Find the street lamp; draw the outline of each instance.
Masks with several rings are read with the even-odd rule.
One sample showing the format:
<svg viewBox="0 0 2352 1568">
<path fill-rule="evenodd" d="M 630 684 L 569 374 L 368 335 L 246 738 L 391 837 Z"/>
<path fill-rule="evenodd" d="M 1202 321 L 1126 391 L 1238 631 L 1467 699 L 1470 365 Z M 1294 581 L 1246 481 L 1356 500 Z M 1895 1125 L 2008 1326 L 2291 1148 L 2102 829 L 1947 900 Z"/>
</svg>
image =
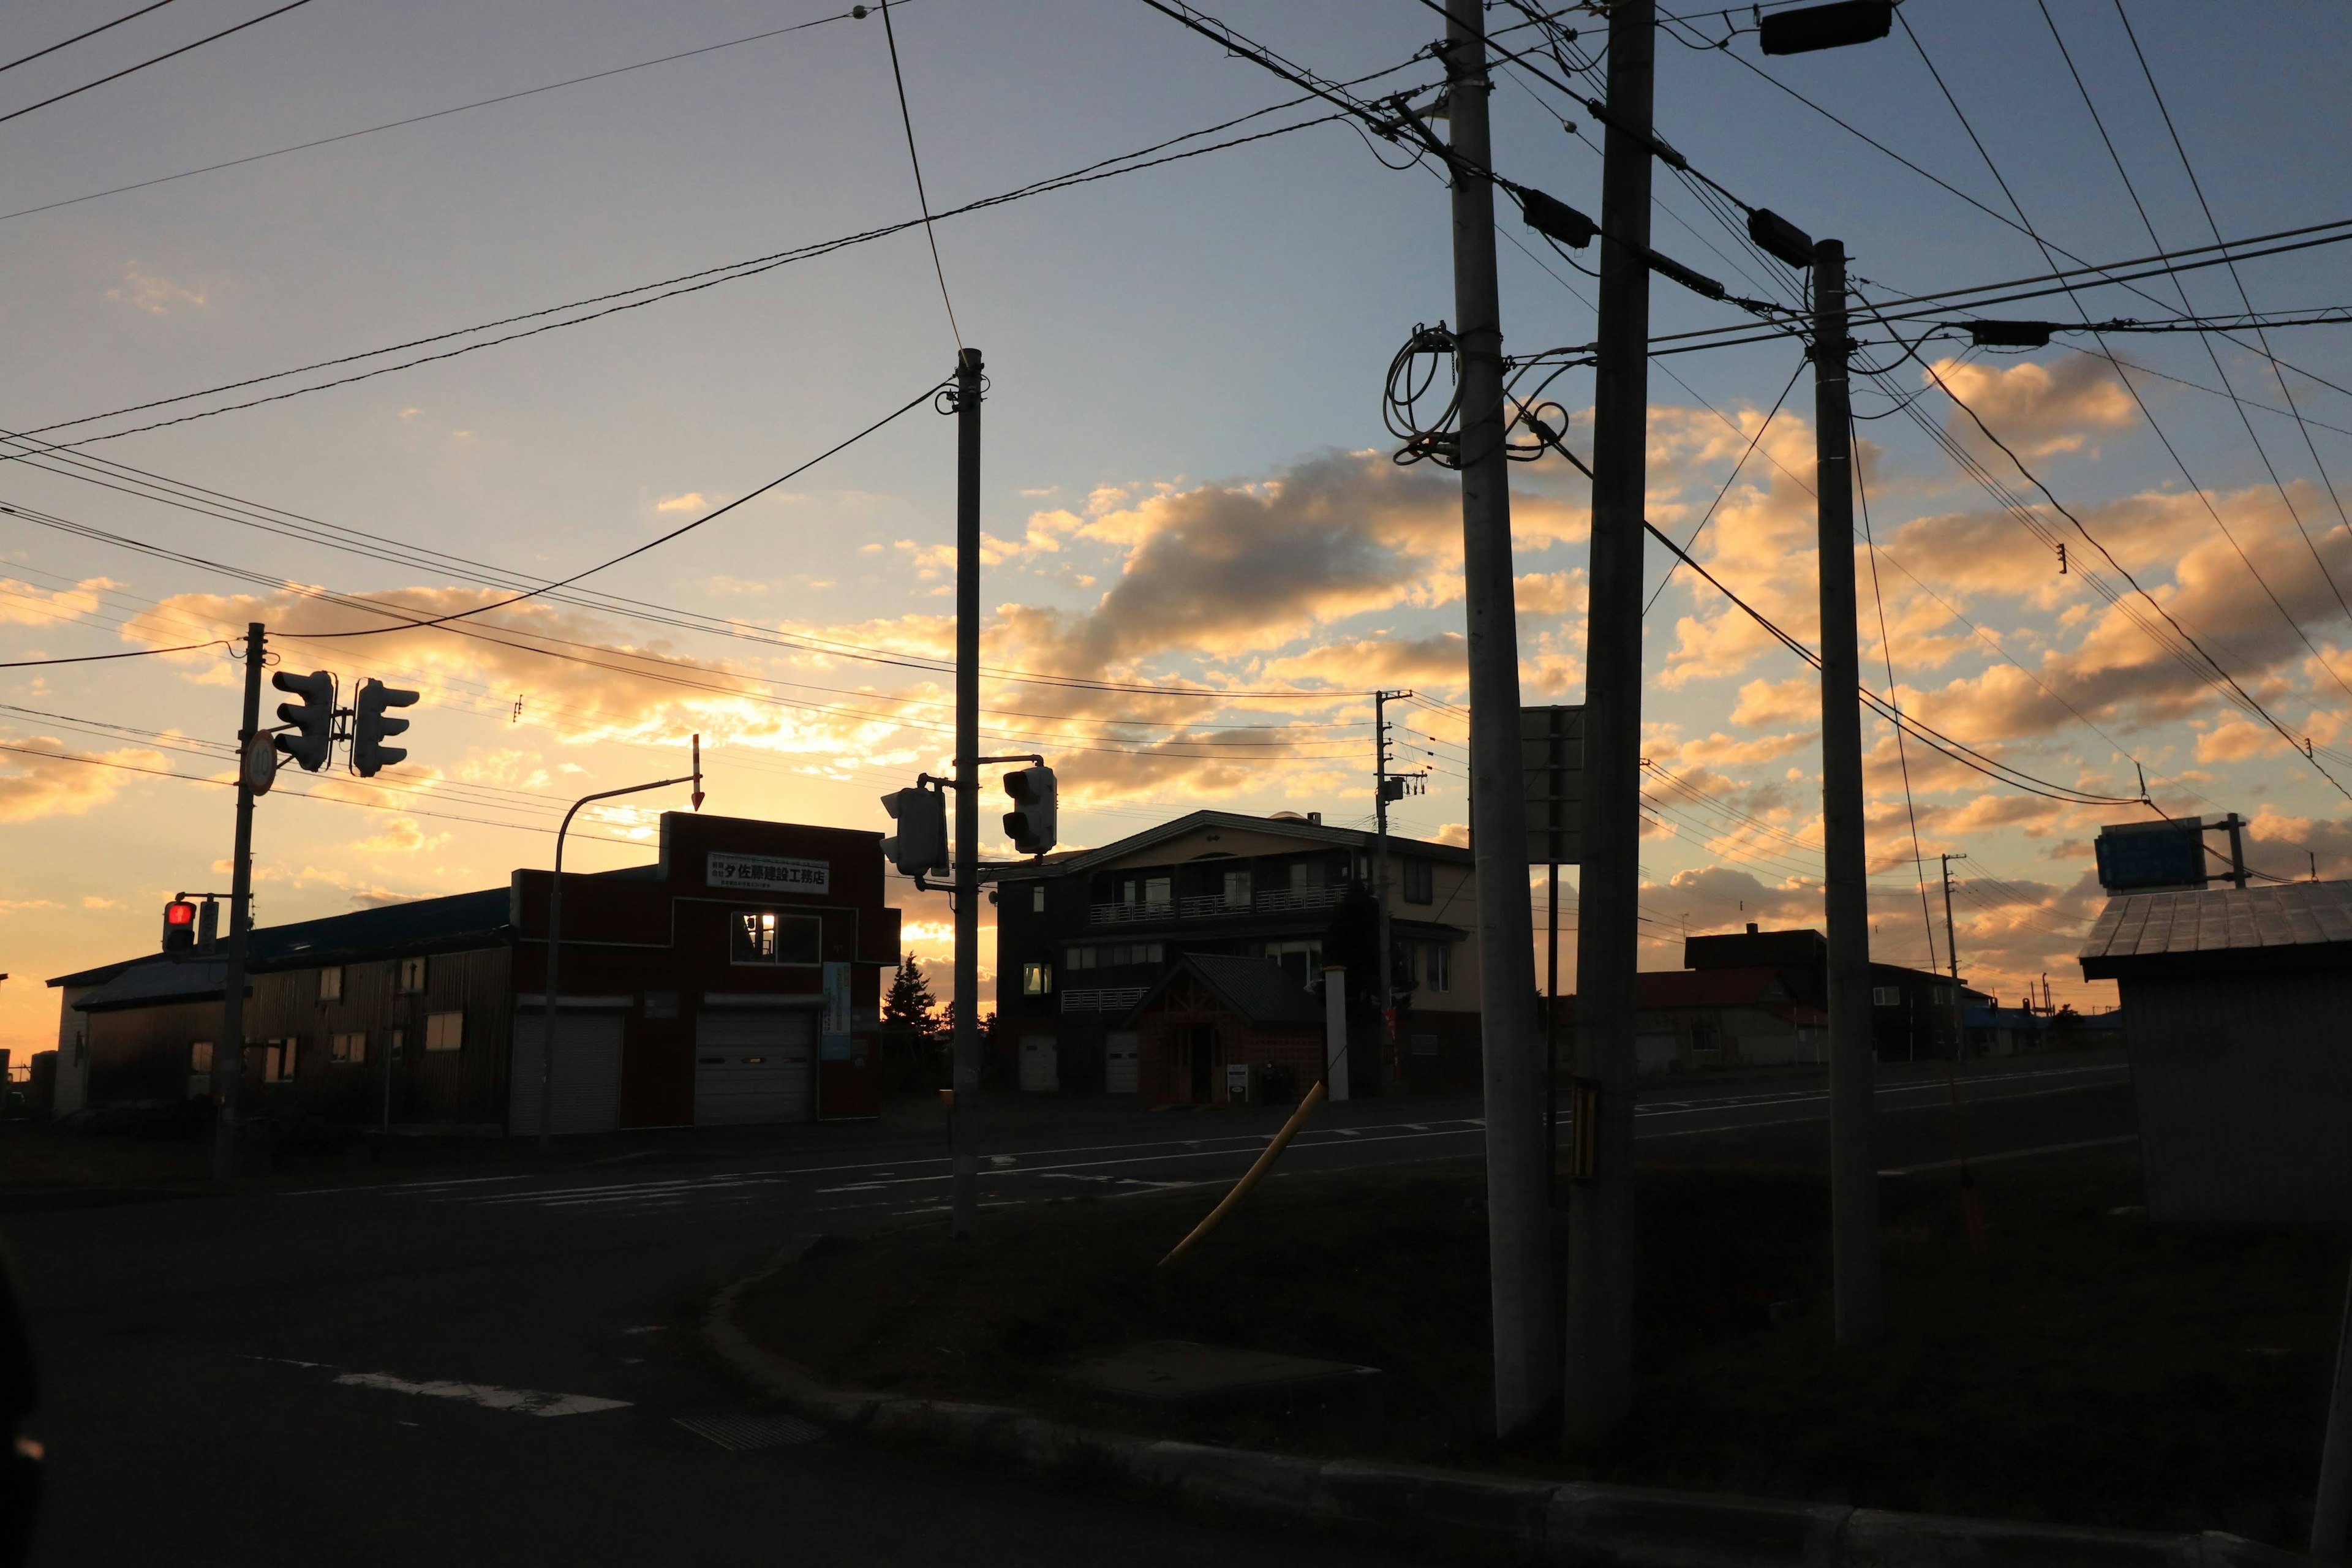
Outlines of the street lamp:
<svg viewBox="0 0 2352 1568">
<path fill-rule="evenodd" d="M 563 845 L 571 820 L 580 808 L 593 802 L 690 782 L 692 785 L 691 803 L 698 812 L 704 797 L 699 760 L 699 733 L 692 737 L 693 767 L 690 774 L 590 794 L 580 798 L 567 811 L 559 828 L 550 900 L 548 950 L 546 967 L 537 1149 L 543 1153 L 551 1147 L 551 1068 L 555 1052 L 559 989 L 561 912 Z"/>
</svg>

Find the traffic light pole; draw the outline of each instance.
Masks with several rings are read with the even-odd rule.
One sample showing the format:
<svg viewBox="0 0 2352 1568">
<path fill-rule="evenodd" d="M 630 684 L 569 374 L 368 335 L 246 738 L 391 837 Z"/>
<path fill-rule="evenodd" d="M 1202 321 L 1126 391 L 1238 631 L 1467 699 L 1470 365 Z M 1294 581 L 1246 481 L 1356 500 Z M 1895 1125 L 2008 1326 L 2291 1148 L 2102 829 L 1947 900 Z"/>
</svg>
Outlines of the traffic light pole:
<svg viewBox="0 0 2352 1568">
<path fill-rule="evenodd" d="M 1821 694 L 1830 1080 L 1833 1323 L 1838 1343 L 1859 1346 L 1877 1342 L 1884 1329 L 1879 1204 L 1873 1133 L 1874 1090 L 1863 757 L 1859 700 L 1859 633 L 1853 560 L 1852 426 L 1850 423 L 1845 255 L 1841 241 L 1823 238 L 1814 247 L 1812 356 L 1816 378 L 1818 568 L 1822 647 Z"/>
<path fill-rule="evenodd" d="M 981 1048 L 978 1015 L 978 838 L 981 520 L 980 510 L 982 357 L 978 348 L 961 349 L 955 374 L 954 404 L 958 430 L 955 738 L 955 811 L 952 879 L 955 1022 L 952 1039 L 952 1099 L 950 1111 L 951 1235 L 959 1240 L 976 1236 L 978 1158 L 975 1121 L 980 1096 Z"/>
<path fill-rule="evenodd" d="M 1570 1184 L 1562 1435 L 1572 1443 L 1593 1444 L 1608 1436 L 1631 1408 L 1633 1371 L 1632 1152 L 1634 1115 L 1642 626 L 1652 184 L 1655 0 L 1623 0 L 1608 10 L 1607 121 L 1603 154 L 1590 546 L 1584 812 L 1578 933 L 1576 1073 L 1596 1089 L 1578 1103 L 1596 1107 L 1590 1175 Z M 1522 873 L 1513 877 L 1511 894 L 1526 906 Z"/>
<path fill-rule="evenodd" d="M 1452 149 L 1452 221 L 1460 390 L 1465 622 L 1472 721 L 1472 837 L 1477 885 L 1496 1431 L 1506 1437 L 1524 1431 L 1555 1404 L 1559 1342 L 1552 1265 L 1542 1088 L 1520 763 L 1520 706 L 1494 206 L 1488 112 L 1490 91 L 1481 0 L 1449 0 L 1445 59 Z"/>
<path fill-rule="evenodd" d="M 1378 900 L 1379 995 L 1381 1011 L 1379 1060 L 1385 1068 L 1399 1060 L 1394 1030 L 1394 993 L 1388 835 L 1389 778 L 1388 722 L 1385 718 L 1385 703 L 1408 693 L 1381 689 L 1375 692 L 1376 727 L 1376 893 Z"/>
<path fill-rule="evenodd" d="M 215 1128 L 215 1174 L 218 1181 L 227 1182 L 236 1173 L 238 1114 L 242 1089 L 245 984 L 251 918 L 251 856 L 255 795 L 248 777 L 247 752 L 258 732 L 260 693 L 265 648 L 265 626 L 251 622 L 246 637 L 244 685 L 238 744 L 236 815 L 229 934 L 225 963 L 221 1038 L 214 1047 L 213 1077 L 218 1105 Z"/>
</svg>

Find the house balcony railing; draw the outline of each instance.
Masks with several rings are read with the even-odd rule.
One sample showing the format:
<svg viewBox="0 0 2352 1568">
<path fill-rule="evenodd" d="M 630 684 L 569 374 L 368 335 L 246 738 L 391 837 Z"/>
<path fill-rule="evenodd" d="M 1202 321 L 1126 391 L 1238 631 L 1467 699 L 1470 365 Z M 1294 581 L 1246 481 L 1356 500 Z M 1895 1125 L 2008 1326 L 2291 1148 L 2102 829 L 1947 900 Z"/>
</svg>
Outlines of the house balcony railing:
<svg viewBox="0 0 2352 1568">
<path fill-rule="evenodd" d="M 1347 889 L 1343 883 L 1306 888 L 1265 889 L 1235 898 L 1220 893 L 1181 898 L 1160 902 L 1099 902 L 1089 905 L 1089 921 L 1098 925 L 1147 921 L 1186 921 L 1229 915 L 1321 910 L 1335 907 L 1346 900 Z"/>
<path fill-rule="evenodd" d="M 1141 1001 L 1149 987 L 1144 986 L 1076 988 L 1061 990 L 1061 1011 L 1067 1013 L 1097 1012 L 1101 1013 L 1124 1012 Z"/>
</svg>

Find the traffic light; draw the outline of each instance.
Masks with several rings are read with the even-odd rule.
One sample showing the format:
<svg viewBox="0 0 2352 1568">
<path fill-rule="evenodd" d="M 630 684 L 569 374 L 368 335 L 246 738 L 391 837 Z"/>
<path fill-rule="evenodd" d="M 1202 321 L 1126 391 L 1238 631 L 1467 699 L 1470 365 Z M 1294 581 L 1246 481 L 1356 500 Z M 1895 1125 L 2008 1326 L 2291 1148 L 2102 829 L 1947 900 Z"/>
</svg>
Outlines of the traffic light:
<svg viewBox="0 0 2352 1568">
<path fill-rule="evenodd" d="M 1858 45 L 1887 37 L 1894 20 L 1895 0 L 1837 0 L 1833 3 L 1783 11 L 1759 17 L 1760 51 L 1767 56 L 1786 55 Z"/>
<path fill-rule="evenodd" d="M 278 720 L 293 728 L 293 733 L 278 733 L 273 740 L 278 750 L 292 757 L 306 771 L 315 773 L 326 765 L 332 752 L 336 690 L 335 679 L 330 671 L 315 671 L 304 676 L 281 670 L 272 674 L 272 683 L 277 689 L 301 696 L 300 703 L 280 703 L 277 709 Z"/>
<path fill-rule="evenodd" d="M 884 807 L 898 825 L 897 835 L 883 841 L 882 849 L 902 875 L 916 876 L 947 868 L 950 863 L 944 793 L 915 785 L 881 797 Z"/>
<path fill-rule="evenodd" d="M 1056 781 L 1053 769 L 1041 763 L 1011 772 L 1003 782 L 1016 808 L 1003 816 L 1003 829 L 1020 853 L 1038 857 L 1053 849 L 1056 842 Z"/>
<path fill-rule="evenodd" d="M 162 951 L 167 953 L 189 951 L 196 945 L 197 905 L 186 899 L 175 899 L 165 905 L 163 915 Z"/>
<path fill-rule="evenodd" d="M 372 677 L 360 687 L 353 708 L 351 760 L 353 771 L 362 777 L 372 777 L 383 767 L 405 761 L 406 749 L 383 745 L 383 739 L 404 732 L 410 727 L 407 720 L 387 716 L 385 709 L 410 706 L 418 700 L 417 691 L 389 688 Z"/>
</svg>

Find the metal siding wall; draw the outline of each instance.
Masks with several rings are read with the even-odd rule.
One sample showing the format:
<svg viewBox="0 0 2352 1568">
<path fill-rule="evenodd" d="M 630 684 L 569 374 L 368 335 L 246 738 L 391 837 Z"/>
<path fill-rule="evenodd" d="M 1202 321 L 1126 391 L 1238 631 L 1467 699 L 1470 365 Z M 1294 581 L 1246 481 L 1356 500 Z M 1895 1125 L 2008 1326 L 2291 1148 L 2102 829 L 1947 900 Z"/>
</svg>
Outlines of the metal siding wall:
<svg viewBox="0 0 2352 1568">
<path fill-rule="evenodd" d="M 2201 1223 L 2352 1222 L 2352 1135 L 2345 1113 L 2352 1090 L 2352 975 L 2284 974 L 2260 977 L 2124 980 L 2122 987 L 2150 1215 L 2159 1222 Z"/>
</svg>

